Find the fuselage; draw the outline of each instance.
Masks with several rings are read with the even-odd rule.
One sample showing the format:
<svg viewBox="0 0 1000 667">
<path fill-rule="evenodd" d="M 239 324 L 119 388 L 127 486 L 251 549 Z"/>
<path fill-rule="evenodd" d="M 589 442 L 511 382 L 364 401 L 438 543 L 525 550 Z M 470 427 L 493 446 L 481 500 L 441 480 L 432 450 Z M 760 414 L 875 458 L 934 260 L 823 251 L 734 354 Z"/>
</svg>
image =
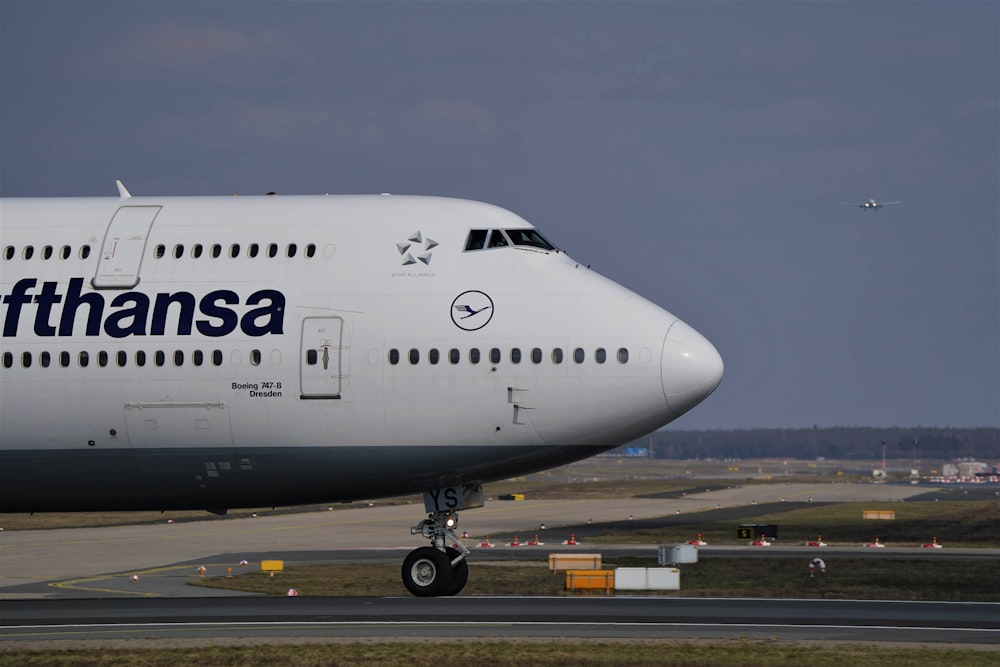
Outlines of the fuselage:
<svg viewBox="0 0 1000 667">
<path fill-rule="evenodd" d="M 284 196 L 13 199 L 0 201 L 3 332 L 0 341 L 0 512 L 118 509 L 220 509 L 344 501 L 419 492 L 469 482 L 486 482 L 578 460 L 633 440 L 675 419 L 710 394 L 722 379 L 722 361 L 712 345 L 677 317 L 555 250 L 525 219 L 493 205 L 447 198 L 399 196 Z"/>
</svg>

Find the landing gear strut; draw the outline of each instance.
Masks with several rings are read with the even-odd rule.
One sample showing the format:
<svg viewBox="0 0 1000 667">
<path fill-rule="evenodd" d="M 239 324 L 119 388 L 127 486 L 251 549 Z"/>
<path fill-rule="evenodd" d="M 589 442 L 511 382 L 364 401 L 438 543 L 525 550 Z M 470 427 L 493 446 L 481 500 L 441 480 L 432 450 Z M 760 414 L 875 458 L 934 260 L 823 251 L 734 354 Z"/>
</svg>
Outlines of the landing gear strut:
<svg viewBox="0 0 1000 667">
<path fill-rule="evenodd" d="M 468 579 L 468 566 L 466 559 L 470 552 L 459 540 L 453 529 L 457 524 L 457 512 L 453 510 L 431 512 L 427 518 L 411 528 L 411 534 L 420 534 L 432 542 L 432 546 L 420 547 L 409 553 L 403 563 L 401 572 L 403 583 L 412 594 L 422 597 L 448 596 L 457 594 L 463 589 Z M 454 544 L 457 548 L 447 544 Z"/>
<path fill-rule="evenodd" d="M 481 482 L 464 482 L 456 486 L 425 491 L 423 495 L 427 517 L 411 528 L 411 535 L 419 534 L 430 541 L 430 546 L 415 549 L 404 560 L 401 573 L 404 585 L 414 595 L 424 597 L 455 595 L 463 589 L 468 579 L 468 565 L 466 559 L 470 552 L 460 541 L 454 530 L 458 524 L 458 511 L 484 506 L 484 498 Z"/>
</svg>

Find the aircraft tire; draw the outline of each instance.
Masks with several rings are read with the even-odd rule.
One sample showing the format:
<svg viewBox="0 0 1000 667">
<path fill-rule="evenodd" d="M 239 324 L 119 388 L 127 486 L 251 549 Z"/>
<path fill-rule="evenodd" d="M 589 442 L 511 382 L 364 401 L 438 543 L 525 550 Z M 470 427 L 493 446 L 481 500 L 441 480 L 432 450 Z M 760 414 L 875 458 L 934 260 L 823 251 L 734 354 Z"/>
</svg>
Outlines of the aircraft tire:
<svg viewBox="0 0 1000 667">
<path fill-rule="evenodd" d="M 446 594 L 450 596 L 458 594 L 464 587 L 468 581 L 469 571 L 467 560 L 465 558 L 452 568 L 452 584 Z M 458 550 L 448 546 L 446 553 L 448 560 L 454 560 L 460 553 Z"/>
<path fill-rule="evenodd" d="M 401 573 L 404 586 L 414 595 L 420 597 L 432 597 L 449 594 L 453 586 L 453 570 L 448 555 L 432 546 L 416 548 L 404 560 Z"/>
</svg>

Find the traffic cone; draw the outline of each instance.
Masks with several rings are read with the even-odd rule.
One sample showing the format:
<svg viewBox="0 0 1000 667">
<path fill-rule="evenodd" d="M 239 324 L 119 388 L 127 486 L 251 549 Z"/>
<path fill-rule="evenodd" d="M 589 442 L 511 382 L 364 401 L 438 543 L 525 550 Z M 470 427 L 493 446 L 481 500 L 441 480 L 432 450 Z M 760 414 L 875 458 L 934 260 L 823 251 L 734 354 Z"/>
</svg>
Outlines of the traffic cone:
<svg viewBox="0 0 1000 667">
<path fill-rule="evenodd" d="M 241 560 L 239 563 L 240 566 L 248 566 L 248 564 L 249 564 L 247 560 Z"/>
<path fill-rule="evenodd" d="M 298 596 L 299 594 L 297 590 L 293 588 L 289 588 L 286 594 L 287 597 L 291 597 Z"/>
<path fill-rule="evenodd" d="M 203 575 L 206 573 L 207 569 L 204 565 L 200 565 L 197 571 L 199 575 Z"/>
<path fill-rule="evenodd" d="M 702 533 L 697 533 L 697 539 L 688 541 L 688 544 L 696 546 L 704 546 L 708 544 L 702 538 Z"/>
<path fill-rule="evenodd" d="M 486 535 L 484 541 L 480 543 L 479 547 L 484 548 L 489 548 L 495 546 L 490 542 L 489 537 L 489 535 Z"/>
<path fill-rule="evenodd" d="M 521 546 L 517 535 L 515 535 L 513 541 L 508 543 L 508 546 L 517 547 Z"/>
<path fill-rule="evenodd" d="M 563 541 L 562 544 L 567 545 L 577 545 L 578 543 L 575 539 L 575 534 L 571 534 L 571 537 L 567 540 Z"/>
<path fill-rule="evenodd" d="M 938 544 L 936 536 L 932 538 L 932 543 L 925 543 L 921 546 L 924 548 L 930 548 L 934 549 L 938 548 L 942 548 L 942 545 Z"/>
<path fill-rule="evenodd" d="M 533 540 L 531 540 L 526 544 L 529 546 L 541 546 L 545 543 L 540 542 L 539 539 L 538 534 L 536 533 Z"/>
<path fill-rule="evenodd" d="M 139 575 L 135 574 L 134 574 L 130 576 L 130 581 L 134 583 L 139 581 Z"/>
</svg>

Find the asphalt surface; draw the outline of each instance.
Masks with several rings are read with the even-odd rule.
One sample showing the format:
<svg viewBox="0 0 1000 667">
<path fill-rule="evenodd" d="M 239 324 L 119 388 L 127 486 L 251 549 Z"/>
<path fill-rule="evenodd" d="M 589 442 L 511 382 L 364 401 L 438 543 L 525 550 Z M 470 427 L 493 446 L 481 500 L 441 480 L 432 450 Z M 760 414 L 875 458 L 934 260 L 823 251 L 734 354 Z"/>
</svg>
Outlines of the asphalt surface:
<svg viewBox="0 0 1000 667">
<path fill-rule="evenodd" d="M 37 601 L 27 600 L 4 602 L 0 644 L 62 640 L 182 639 L 224 637 L 228 639 L 309 638 L 451 638 L 464 637 L 523 638 L 660 638 L 683 637 L 900 642 L 1000 646 L 1000 604 L 966 603 L 620 597 L 557 598 L 553 597 L 458 597 L 450 598 L 314 598 L 130 599 Z"/>
<path fill-rule="evenodd" d="M 203 565 L 208 576 L 259 568 L 261 559 L 282 559 L 288 564 L 340 562 L 401 562 L 408 551 L 425 543 L 408 528 L 425 516 L 420 505 L 340 507 L 323 512 L 135 526 L 0 533 L 0 649 L 34 645 L 47 639 L 64 644 L 83 640 L 98 643 L 137 638 L 216 641 L 222 638 L 273 639 L 478 637 L 597 638 L 751 637 L 808 640 L 953 643 L 1000 648 L 1000 604 L 716 599 L 639 596 L 538 598 L 461 596 L 443 599 L 394 598 L 267 598 L 186 585 Z M 883 504 L 902 501 L 926 490 L 903 486 L 790 484 L 747 488 L 741 487 L 679 497 L 611 500 L 488 502 L 486 507 L 462 513 L 459 531 L 468 530 L 472 562 L 544 558 L 548 552 L 600 552 L 607 558 L 625 555 L 656 556 L 657 546 L 587 545 L 587 537 L 613 529 L 632 530 L 666 524 L 690 526 L 695 537 L 700 512 L 711 511 L 712 520 L 758 515 L 773 503 L 867 501 Z M 837 553 L 883 558 L 999 559 L 999 550 L 862 548 L 839 547 Z M 802 546 L 707 547 L 698 550 L 703 557 L 816 556 L 817 550 Z M 516 536 L 522 544 L 538 538 L 539 546 L 506 547 Z M 488 535 L 495 548 L 479 547 Z"/>
</svg>

